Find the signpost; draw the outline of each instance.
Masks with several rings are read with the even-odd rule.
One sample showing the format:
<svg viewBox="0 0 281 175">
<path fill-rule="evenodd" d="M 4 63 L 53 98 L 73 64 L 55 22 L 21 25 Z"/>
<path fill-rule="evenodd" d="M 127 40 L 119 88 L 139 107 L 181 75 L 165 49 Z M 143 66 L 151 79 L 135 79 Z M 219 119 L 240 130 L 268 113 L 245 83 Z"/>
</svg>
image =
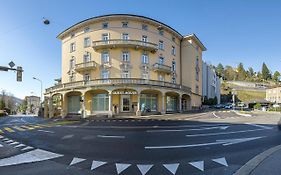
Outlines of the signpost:
<svg viewBox="0 0 281 175">
<path fill-rule="evenodd" d="M 7 71 L 12 70 L 17 72 L 17 75 L 16 79 L 18 82 L 22 82 L 22 74 L 23 70 L 21 66 L 17 66 L 16 70 L 15 68 L 12 68 L 16 65 L 15 64 L 12 60 L 9 64 L 10 67 L 2 66 L 0 66 L 0 71 Z"/>
</svg>

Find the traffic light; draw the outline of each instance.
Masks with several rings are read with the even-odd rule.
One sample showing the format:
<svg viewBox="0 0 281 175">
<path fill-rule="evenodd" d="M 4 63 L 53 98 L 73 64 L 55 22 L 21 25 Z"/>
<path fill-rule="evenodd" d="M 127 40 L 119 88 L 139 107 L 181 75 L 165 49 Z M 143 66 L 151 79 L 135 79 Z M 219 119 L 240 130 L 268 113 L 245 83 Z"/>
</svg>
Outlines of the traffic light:
<svg viewBox="0 0 281 175">
<path fill-rule="evenodd" d="M 22 73 L 23 71 L 21 66 L 18 66 L 17 69 L 17 80 L 18 82 L 22 82 Z"/>
</svg>

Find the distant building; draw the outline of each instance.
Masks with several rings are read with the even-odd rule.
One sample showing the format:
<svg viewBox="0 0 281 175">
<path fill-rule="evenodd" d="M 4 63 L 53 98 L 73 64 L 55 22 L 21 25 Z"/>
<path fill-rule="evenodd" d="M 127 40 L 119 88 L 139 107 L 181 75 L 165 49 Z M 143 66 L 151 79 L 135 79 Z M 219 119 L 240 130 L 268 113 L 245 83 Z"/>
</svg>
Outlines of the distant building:
<svg viewBox="0 0 281 175">
<path fill-rule="evenodd" d="M 26 96 L 25 99 L 27 103 L 27 107 L 26 112 L 28 114 L 38 114 L 38 113 L 40 106 L 40 97 L 36 96 Z"/>
<path fill-rule="evenodd" d="M 215 71 L 214 68 L 209 65 L 205 62 L 203 62 L 202 67 L 202 94 L 203 98 L 205 98 L 209 99 L 217 97 L 217 103 L 220 104 L 220 93 L 221 81 L 219 77 L 217 76 Z"/>
<path fill-rule="evenodd" d="M 281 103 L 281 87 L 274 87 L 276 88 L 266 89 L 266 100 L 271 102 L 274 103 Z"/>
</svg>

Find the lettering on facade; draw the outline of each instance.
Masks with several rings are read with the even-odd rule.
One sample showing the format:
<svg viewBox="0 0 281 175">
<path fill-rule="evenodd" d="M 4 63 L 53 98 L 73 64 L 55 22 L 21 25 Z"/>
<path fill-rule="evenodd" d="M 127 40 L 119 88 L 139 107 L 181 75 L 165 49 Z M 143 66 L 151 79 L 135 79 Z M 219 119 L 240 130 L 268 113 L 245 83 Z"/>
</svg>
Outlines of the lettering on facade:
<svg viewBox="0 0 281 175">
<path fill-rule="evenodd" d="M 112 94 L 119 95 L 133 95 L 138 93 L 134 91 L 114 91 L 116 92 L 112 92 Z"/>
</svg>

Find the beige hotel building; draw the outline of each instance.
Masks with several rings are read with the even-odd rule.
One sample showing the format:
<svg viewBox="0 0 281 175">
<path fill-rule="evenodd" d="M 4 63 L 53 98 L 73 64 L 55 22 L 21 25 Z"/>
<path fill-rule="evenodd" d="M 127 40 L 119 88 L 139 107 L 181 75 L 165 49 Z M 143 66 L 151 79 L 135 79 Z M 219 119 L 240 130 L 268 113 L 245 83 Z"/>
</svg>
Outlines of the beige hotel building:
<svg viewBox="0 0 281 175">
<path fill-rule="evenodd" d="M 99 114 L 111 116 L 118 115 L 138 115 L 182 112 L 197 109 L 201 106 L 202 84 L 202 53 L 206 49 L 199 39 L 193 34 L 184 36 L 171 27 L 161 22 L 147 17 L 127 14 L 116 14 L 95 17 L 82 21 L 70 27 L 56 37 L 61 40 L 62 46 L 62 64 L 61 81 L 54 86 L 46 89 L 45 96 L 45 116 L 48 117 L 74 115 L 80 115 L 83 117 L 87 117 Z"/>
</svg>

